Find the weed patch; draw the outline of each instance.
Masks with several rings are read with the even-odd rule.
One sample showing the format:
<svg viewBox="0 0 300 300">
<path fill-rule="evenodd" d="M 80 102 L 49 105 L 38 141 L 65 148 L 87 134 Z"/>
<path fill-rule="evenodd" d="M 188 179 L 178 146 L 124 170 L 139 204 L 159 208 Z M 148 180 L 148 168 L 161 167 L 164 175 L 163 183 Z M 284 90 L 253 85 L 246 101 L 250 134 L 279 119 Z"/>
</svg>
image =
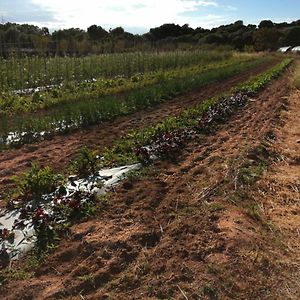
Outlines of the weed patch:
<svg viewBox="0 0 300 300">
<path fill-rule="evenodd" d="M 247 215 L 251 218 L 256 221 L 262 221 L 262 211 L 259 205 L 255 204 L 250 204 L 252 205 L 248 205 L 245 210 Z"/>
</svg>

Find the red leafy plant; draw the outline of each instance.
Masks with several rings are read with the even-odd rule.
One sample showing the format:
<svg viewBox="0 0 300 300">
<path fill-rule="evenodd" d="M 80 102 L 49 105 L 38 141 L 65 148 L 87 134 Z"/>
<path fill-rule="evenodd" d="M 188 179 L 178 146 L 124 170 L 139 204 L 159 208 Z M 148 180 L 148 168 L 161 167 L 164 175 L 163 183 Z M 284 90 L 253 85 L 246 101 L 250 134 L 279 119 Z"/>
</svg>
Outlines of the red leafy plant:
<svg viewBox="0 0 300 300">
<path fill-rule="evenodd" d="M 14 240 L 14 236 L 15 236 L 14 232 L 6 228 L 2 228 L 4 229 L 0 229 L 0 242 L 2 239 L 2 241 L 6 240 L 8 241 L 12 241 Z"/>
<path fill-rule="evenodd" d="M 178 130 L 171 131 L 163 134 L 159 134 L 154 137 L 153 141 L 149 143 L 149 146 L 136 146 L 133 150 L 134 153 L 139 159 L 142 163 L 150 163 L 153 158 L 157 157 L 170 158 L 174 158 L 174 154 L 182 148 L 184 144 L 191 136 L 193 132 L 191 130 L 187 130 L 177 129 Z"/>
</svg>

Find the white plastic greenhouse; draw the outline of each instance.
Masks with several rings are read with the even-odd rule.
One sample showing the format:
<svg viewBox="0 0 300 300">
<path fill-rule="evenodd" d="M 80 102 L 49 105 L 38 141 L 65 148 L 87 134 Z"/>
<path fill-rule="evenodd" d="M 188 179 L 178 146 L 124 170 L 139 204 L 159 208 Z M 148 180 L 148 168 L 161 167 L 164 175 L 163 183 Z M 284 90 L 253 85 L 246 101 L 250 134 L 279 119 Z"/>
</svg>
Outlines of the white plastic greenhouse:
<svg viewBox="0 0 300 300">
<path fill-rule="evenodd" d="M 293 50 L 290 50 L 294 53 L 300 53 L 300 46 L 297 46 L 291 49 Z"/>
<path fill-rule="evenodd" d="M 282 47 L 278 49 L 278 52 L 285 53 L 291 50 L 292 46 L 285 46 L 287 47 Z"/>
</svg>

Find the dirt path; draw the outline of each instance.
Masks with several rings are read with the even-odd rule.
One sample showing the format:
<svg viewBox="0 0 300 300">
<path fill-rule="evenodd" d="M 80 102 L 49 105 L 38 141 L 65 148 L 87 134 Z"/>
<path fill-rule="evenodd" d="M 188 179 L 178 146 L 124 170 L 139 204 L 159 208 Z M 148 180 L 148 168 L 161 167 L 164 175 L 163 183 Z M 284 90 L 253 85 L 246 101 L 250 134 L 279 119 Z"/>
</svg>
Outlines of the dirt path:
<svg viewBox="0 0 300 300">
<path fill-rule="evenodd" d="M 278 158 L 270 167 L 268 172 L 261 181 L 257 188 L 255 195 L 260 203 L 264 203 L 262 209 L 267 221 L 272 225 L 276 236 L 275 241 L 278 247 L 273 247 L 269 257 L 272 262 L 277 273 L 269 279 L 274 281 L 274 294 L 277 295 L 277 299 L 291 299 L 296 300 L 300 299 L 300 284 L 299 280 L 300 276 L 300 91 L 294 91 L 288 99 L 286 105 L 286 111 L 283 112 L 280 119 L 284 124 L 283 128 L 277 128 L 276 132 L 277 140 L 274 145 Z"/>
<path fill-rule="evenodd" d="M 299 209 L 299 186 L 295 184 L 299 171 L 299 135 L 299 128 L 293 125 L 299 116 L 298 95 L 291 103 L 287 115 L 281 116 L 282 109 L 286 109 L 286 97 L 290 92 L 287 75 L 277 80 L 229 121 L 218 129 L 213 135 L 200 138 L 191 142 L 175 162 L 158 162 L 143 178 L 130 180 L 114 192 L 104 210 L 95 218 L 72 227 L 70 237 L 61 243 L 55 252 L 37 271 L 32 280 L 12 281 L 2 288 L 3 299 L 283 299 L 300 299 L 287 294 L 299 296 L 298 273 L 298 262 L 293 259 L 299 251 L 299 233 L 296 229 L 299 224 L 299 215 L 293 211 Z M 274 171 L 274 178 L 267 173 L 261 180 L 249 186 L 240 182 L 241 167 L 246 162 L 250 164 L 260 155 L 269 160 L 274 157 L 265 144 L 274 144 L 288 152 L 283 155 L 291 160 L 283 159 L 273 167 L 282 172 Z M 289 192 L 292 181 L 295 194 L 274 200 L 274 194 L 280 193 L 282 184 Z M 287 163 L 298 169 L 286 183 Z M 287 121 L 284 129 L 278 127 L 279 116 Z M 278 188 L 270 189 L 267 182 L 276 180 Z M 282 201 L 288 199 L 292 202 L 286 211 Z M 281 285 L 283 273 L 289 281 L 286 286 Z M 287 214 L 284 221 L 280 217 L 283 213 Z M 292 242 L 284 246 L 292 235 Z M 279 240 L 277 228 L 282 231 Z M 273 132 L 279 139 L 274 142 Z M 284 274 L 285 266 L 290 269 Z"/>
<path fill-rule="evenodd" d="M 11 175 L 16 175 L 30 168 L 32 162 L 36 161 L 43 165 L 49 165 L 58 171 L 63 169 L 80 149 L 84 145 L 101 150 L 102 148 L 111 146 L 115 140 L 119 139 L 131 130 L 151 125 L 156 123 L 170 115 L 174 115 L 178 114 L 185 108 L 190 107 L 208 98 L 228 90 L 233 86 L 250 78 L 250 77 L 262 72 L 272 65 L 277 63 L 273 61 L 241 74 L 199 90 L 163 103 L 153 108 L 141 111 L 128 116 L 118 118 L 110 122 L 106 122 L 99 125 L 82 130 L 72 134 L 56 136 L 49 140 L 34 144 L 24 146 L 19 149 L 7 151 L 0 153 L 0 188 L 3 192 L 11 187 L 13 183 L 11 179 Z"/>
</svg>

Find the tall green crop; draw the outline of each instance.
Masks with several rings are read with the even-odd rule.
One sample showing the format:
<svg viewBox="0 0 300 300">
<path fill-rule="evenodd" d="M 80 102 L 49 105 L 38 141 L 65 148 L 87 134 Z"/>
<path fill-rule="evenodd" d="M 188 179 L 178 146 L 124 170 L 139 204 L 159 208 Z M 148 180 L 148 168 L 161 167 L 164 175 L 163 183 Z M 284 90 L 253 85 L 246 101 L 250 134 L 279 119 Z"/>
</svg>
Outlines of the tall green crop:
<svg viewBox="0 0 300 300">
<path fill-rule="evenodd" d="M 94 56 L 82 57 L 56 57 L 52 58 L 44 57 L 32 57 L 18 58 L 14 56 L 7 59 L 0 59 L 0 89 L 5 90 L 5 89 L 16 90 L 43 86 L 60 84 L 64 82 L 89 80 L 97 78 L 108 78 L 120 75 L 127 77 L 132 76 L 137 73 L 143 73 L 160 70 L 168 70 L 174 68 L 179 68 L 214 61 L 221 61 L 230 57 L 232 53 L 196 51 L 190 52 L 178 51 L 176 52 L 165 52 L 161 53 L 143 52 L 119 54 L 106 54 Z"/>
</svg>

